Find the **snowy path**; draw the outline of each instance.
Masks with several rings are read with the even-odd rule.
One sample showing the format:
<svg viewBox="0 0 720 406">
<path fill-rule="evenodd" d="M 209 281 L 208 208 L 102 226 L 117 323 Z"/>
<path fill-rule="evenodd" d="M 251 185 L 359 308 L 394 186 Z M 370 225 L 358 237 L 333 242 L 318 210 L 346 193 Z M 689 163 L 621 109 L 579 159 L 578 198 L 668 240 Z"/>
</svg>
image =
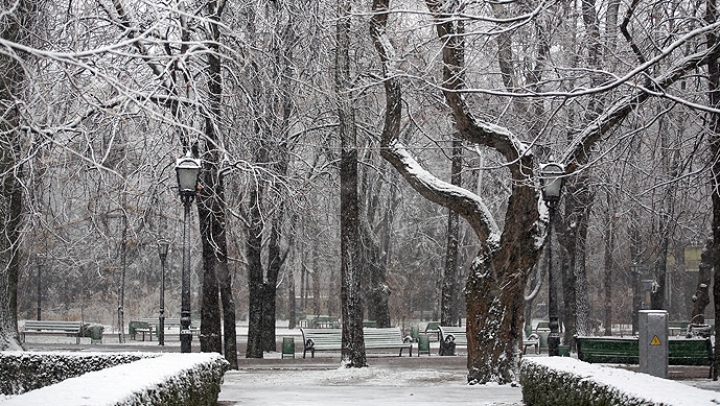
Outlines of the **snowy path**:
<svg viewBox="0 0 720 406">
<path fill-rule="evenodd" d="M 258 369 L 243 369 L 226 373 L 219 399 L 218 406 L 249 405 L 315 405 L 359 405 L 386 406 L 449 404 L 495 405 L 499 406 L 522 405 L 522 396 L 520 387 L 491 385 L 479 386 L 470 386 L 465 383 L 464 372 L 445 369 L 437 370 L 422 365 L 422 361 L 416 363 L 416 368 L 397 368 L 372 359 L 379 365 L 358 370 L 332 367 L 328 369 L 308 369 L 273 367 Z"/>
</svg>

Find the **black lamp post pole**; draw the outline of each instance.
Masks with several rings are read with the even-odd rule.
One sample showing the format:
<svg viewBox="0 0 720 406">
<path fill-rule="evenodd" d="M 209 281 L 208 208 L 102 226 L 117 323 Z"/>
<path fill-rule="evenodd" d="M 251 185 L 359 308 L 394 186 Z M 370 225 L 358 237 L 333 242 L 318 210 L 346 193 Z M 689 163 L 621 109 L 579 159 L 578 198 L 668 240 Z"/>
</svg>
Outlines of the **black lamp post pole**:
<svg viewBox="0 0 720 406">
<path fill-rule="evenodd" d="M 159 250 L 159 255 L 161 263 L 161 282 L 160 299 L 159 322 L 158 340 L 161 347 L 165 345 L 164 341 L 165 313 L 165 300 L 164 296 L 165 290 L 165 269 L 166 261 L 168 250 L 168 243 L 165 241 L 161 241 L 158 246 Z"/>
<path fill-rule="evenodd" d="M 553 269 L 552 248 L 552 240 L 555 210 L 556 201 L 548 201 L 549 217 L 549 226 L 547 248 L 548 274 L 549 294 L 549 324 L 550 332 L 548 338 L 548 356 L 559 356 L 559 346 L 560 340 L 558 314 L 557 291 Z"/>
<path fill-rule="evenodd" d="M 190 232 L 190 225 L 188 220 L 190 213 L 191 204 L 194 199 L 198 186 L 198 177 L 202 167 L 200 159 L 193 159 L 189 151 L 188 151 L 185 157 L 178 160 L 175 167 L 178 180 L 180 198 L 184 208 L 183 237 L 182 278 L 180 333 L 181 353 L 191 353 L 191 347 L 192 336 L 190 328 L 191 321 L 190 298 L 190 251 L 188 245 L 188 236 Z"/>
<path fill-rule="evenodd" d="M 190 299 L 190 254 L 187 241 L 190 227 L 188 222 L 193 195 L 187 194 L 181 194 L 181 199 L 184 206 L 183 246 L 183 255 L 181 305 L 181 329 L 180 333 L 181 349 L 181 353 L 191 353 L 191 347 L 192 335 L 190 329 L 191 318 Z"/>
<path fill-rule="evenodd" d="M 42 281 L 41 277 L 42 273 L 42 265 L 40 261 L 38 261 L 37 268 L 37 321 L 41 320 L 41 312 L 42 306 L 41 308 L 42 298 Z"/>
<path fill-rule="evenodd" d="M 548 303 L 549 307 L 548 312 L 550 333 L 547 340 L 548 344 L 548 356 L 558 356 L 560 340 L 557 295 L 557 290 L 553 268 L 552 251 L 552 240 L 554 220 L 557 205 L 560 200 L 562 192 L 564 169 L 559 163 L 550 163 L 541 167 L 542 185 L 543 197 L 547 207 L 549 216 L 548 223 L 547 258 L 548 264 Z"/>
</svg>

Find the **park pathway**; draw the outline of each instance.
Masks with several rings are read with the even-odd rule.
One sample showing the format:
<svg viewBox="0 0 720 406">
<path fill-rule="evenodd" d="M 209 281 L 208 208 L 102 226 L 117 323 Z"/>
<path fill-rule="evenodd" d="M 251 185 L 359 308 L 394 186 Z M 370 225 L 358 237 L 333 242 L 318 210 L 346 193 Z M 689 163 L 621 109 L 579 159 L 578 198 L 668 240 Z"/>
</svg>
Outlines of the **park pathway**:
<svg viewBox="0 0 720 406">
<path fill-rule="evenodd" d="M 370 367 L 361 370 L 340 368 L 339 357 L 330 356 L 314 359 L 288 359 L 240 360 L 239 370 L 226 372 L 218 403 L 219 406 L 250 405 L 258 406 L 349 405 L 391 406 L 414 405 L 474 405 L 511 406 L 522 405 L 522 396 L 520 387 L 492 385 L 472 386 L 465 384 L 465 357 L 449 357 L 429 356 L 413 357 L 381 356 L 368 358 Z"/>
</svg>

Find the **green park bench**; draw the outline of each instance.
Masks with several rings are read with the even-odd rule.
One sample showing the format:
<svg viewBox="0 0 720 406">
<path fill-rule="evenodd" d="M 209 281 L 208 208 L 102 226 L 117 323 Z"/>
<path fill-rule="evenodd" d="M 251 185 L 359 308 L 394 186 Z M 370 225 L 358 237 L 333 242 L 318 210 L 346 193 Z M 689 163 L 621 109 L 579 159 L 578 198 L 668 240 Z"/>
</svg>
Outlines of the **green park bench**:
<svg viewBox="0 0 720 406">
<path fill-rule="evenodd" d="M 21 339 L 24 343 L 26 335 L 31 334 L 36 334 L 61 335 L 75 337 L 76 339 L 76 344 L 80 344 L 81 331 L 82 331 L 84 323 L 82 322 L 68 321 L 43 321 L 27 320 L 21 333 Z"/>
<path fill-rule="evenodd" d="M 365 349 L 399 349 L 399 356 L 402 356 L 402 350 L 407 348 L 411 357 L 412 355 L 412 341 L 410 337 L 403 337 L 399 329 L 395 328 L 363 328 Z M 303 339 L 303 359 L 309 351 L 313 359 L 316 351 L 329 351 L 340 352 L 342 344 L 342 329 L 312 329 L 300 328 Z"/>
<path fill-rule="evenodd" d="M 142 341 L 145 341 L 145 337 L 146 333 L 149 337 L 149 340 L 152 341 L 152 336 L 153 330 L 152 325 L 147 322 L 143 321 L 130 321 L 128 327 L 129 335 L 132 340 L 137 340 L 138 333 L 142 335 Z"/>
<path fill-rule="evenodd" d="M 428 335 L 430 338 L 430 336 L 435 337 L 439 342 L 440 338 L 440 332 L 438 328 L 440 324 L 439 322 L 435 321 L 430 321 L 432 322 L 428 322 L 425 328 L 424 333 Z"/>
<path fill-rule="evenodd" d="M 639 346 L 637 337 L 593 337 L 581 336 L 576 338 L 579 360 L 592 363 L 639 364 Z M 713 351 L 710 339 L 702 337 L 668 337 L 668 365 L 685 365 L 708 366 L 712 367 Z"/>
</svg>

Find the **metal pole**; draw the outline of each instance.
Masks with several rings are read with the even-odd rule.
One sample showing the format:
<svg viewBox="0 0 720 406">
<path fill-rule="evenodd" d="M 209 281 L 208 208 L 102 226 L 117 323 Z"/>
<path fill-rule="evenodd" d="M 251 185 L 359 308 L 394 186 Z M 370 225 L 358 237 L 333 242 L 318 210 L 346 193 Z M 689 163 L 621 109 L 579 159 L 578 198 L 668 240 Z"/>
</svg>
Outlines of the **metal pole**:
<svg viewBox="0 0 720 406">
<path fill-rule="evenodd" d="M 549 224 L 547 253 L 548 269 L 549 297 L 549 324 L 550 332 L 547 340 L 548 344 L 548 356 L 559 356 L 559 349 L 560 337 L 559 332 L 558 309 L 556 284 L 554 278 L 552 255 L 552 244 L 553 222 L 555 211 L 555 202 L 549 204 Z"/>
<path fill-rule="evenodd" d="M 638 313 L 641 307 L 641 290 L 638 266 L 637 262 L 634 259 L 631 267 L 632 285 L 632 289 L 633 293 L 632 298 L 632 314 L 631 318 L 632 328 L 632 335 L 637 335 L 639 332 L 639 319 Z"/>
<path fill-rule="evenodd" d="M 190 212 L 190 208 L 192 200 L 191 196 L 183 196 L 182 199 L 184 206 L 183 248 L 182 290 L 181 311 L 181 328 L 180 333 L 181 349 L 181 353 L 191 353 L 191 347 L 192 335 L 190 331 L 191 314 L 190 305 L 190 255 L 187 241 L 189 232 L 189 223 L 188 219 Z"/>
<path fill-rule="evenodd" d="M 39 261 L 37 267 L 37 320 L 40 321 L 41 319 L 41 310 L 42 290 L 42 284 L 41 279 L 42 269 L 42 265 Z"/>
<path fill-rule="evenodd" d="M 161 254 L 161 280 L 160 303 L 159 328 L 158 335 L 159 346 L 164 346 L 164 329 L 165 313 L 164 315 L 165 308 L 164 304 L 165 278 L 165 272 L 166 254 Z"/>
</svg>

